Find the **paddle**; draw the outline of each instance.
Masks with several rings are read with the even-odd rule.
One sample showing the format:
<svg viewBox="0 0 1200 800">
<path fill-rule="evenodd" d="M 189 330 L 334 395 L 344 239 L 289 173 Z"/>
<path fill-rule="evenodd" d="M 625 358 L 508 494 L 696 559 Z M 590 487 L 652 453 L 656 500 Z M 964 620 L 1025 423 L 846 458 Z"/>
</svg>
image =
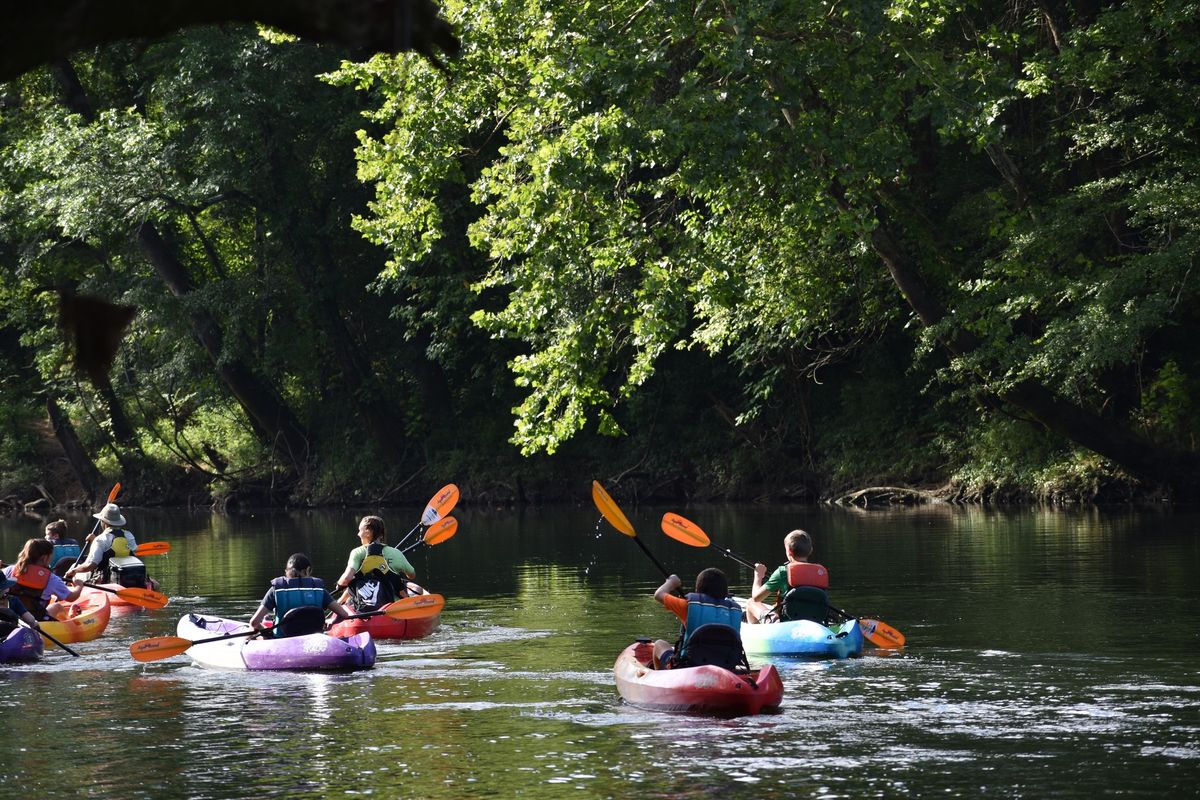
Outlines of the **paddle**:
<svg viewBox="0 0 1200 800">
<path fill-rule="evenodd" d="M 136 641 L 129 646 L 131 656 L 137 661 L 148 662 L 167 658 L 181 654 L 194 645 L 204 644 L 251 636 L 259 632 L 256 628 L 246 631 L 193 641 L 182 637 L 170 636 L 157 637 Z M 440 613 L 445 603 L 444 597 L 439 594 L 428 594 L 401 599 L 380 610 L 351 615 L 348 619 L 359 619 L 382 615 L 395 619 L 416 619 L 430 617 Z"/>
<path fill-rule="evenodd" d="M 755 565 L 727 548 L 714 546 L 705 532 L 694 523 L 678 514 L 668 513 L 662 518 L 661 527 L 665 534 L 676 540 L 695 547 L 704 547 L 713 546 L 734 561 L 753 570 Z M 878 647 L 891 649 L 904 647 L 905 637 L 900 631 L 879 620 L 859 618 L 859 623 L 865 637 Z M 845 611 L 829 605 L 829 609 L 838 613 L 846 620 L 854 617 Z"/>
<path fill-rule="evenodd" d="M 93 528 L 86 539 L 72 566 L 78 566 L 87 550 L 90 540 L 94 538 L 101 521 L 97 518 Z M 106 504 L 113 503 L 120 492 L 122 485 L 118 480 L 113 486 L 106 500 Z"/>
<path fill-rule="evenodd" d="M 432 526 L 448 514 L 456 505 L 460 496 L 459 488 L 452 483 L 441 488 L 429 501 L 418 524 L 405 535 L 396 545 L 396 549 L 401 549 L 411 536 L 423 527 L 428 528 Z"/>
<path fill-rule="evenodd" d="M 153 590 L 134 587 L 127 587 L 118 590 L 99 584 L 87 582 L 82 584 L 88 587 L 111 593 L 133 604 L 149 609 L 160 609 L 167 605 L 169 598 L 165 595 Z"/>
<path fill-rule="evenodd" d="M 138 545 L 132 554 L 139 557 L 165 554 L 170 551 L 171 547 L 170 542 L 160 541 L 149 542 Z"/>
<path fill-rule="evenodd" d="M 43 637 L 75 657 L 79 657 L 80 654 L 55 638 L 40 627 L 34 628 L 21 619 L 21 624 L 28 628 L 35 630 Z"/>
<path fill-rule="evenodd" d="M 410 546 L 402 552 L 408 553 L 423 545 L 428 546 L 436 546 L 451 538 L 456 534 L 458 527 L 458 520 L 453 517 L 446 517 L 436 522 L 427 529 L 421 541 Z"/>
<path fill-rule="evenodd" d="M 633 539 L 666 578 L 671 575 L 637 536 L 635 529 L 613 499 L 599 483 L 594 480 L 592 486 L 592 496 L 594 503 L 604 518 L 619 532 Z"/>
</svg>

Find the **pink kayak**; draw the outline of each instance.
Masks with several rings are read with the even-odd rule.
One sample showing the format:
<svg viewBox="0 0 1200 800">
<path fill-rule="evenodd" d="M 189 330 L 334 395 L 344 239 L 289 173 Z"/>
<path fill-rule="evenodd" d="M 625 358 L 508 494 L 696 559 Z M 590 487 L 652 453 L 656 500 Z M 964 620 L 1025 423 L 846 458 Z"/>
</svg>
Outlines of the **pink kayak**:
<svg viewBox="0 0 1200 800">
<path fill-rule="evenodd" d="M 617 659 L 614 668 L 618 690 L 622 698 L 631 705 L 651 710 L 732 716 L 752 715 L 780 707 L 783 695 L 783 685 L 776 668 L 772 664 L 743 674 L 712 665 L 657 670 L 652 668 L 652 645 L 647 642 L 636 642 L 624 650 Z"/>
</svg>

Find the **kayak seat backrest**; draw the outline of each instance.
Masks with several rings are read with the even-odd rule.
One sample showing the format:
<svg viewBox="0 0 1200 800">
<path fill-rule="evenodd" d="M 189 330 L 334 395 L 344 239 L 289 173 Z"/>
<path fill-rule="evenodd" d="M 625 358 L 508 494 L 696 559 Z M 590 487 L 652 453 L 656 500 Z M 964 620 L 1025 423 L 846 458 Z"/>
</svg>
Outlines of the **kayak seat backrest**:
<svg viewBox="0 0 1200 800">
<path fill-rule="evenodd" d="M 315 606 L 302 606 L 288 611 L 283 618 L 275 627 L 275 638 L 282 638 L 319 633 L 323 632 L 325 624 L 325 613 L 322 608 Z"/>
<path fill-rule="evenodd" d="M 800 586 L 788 590 L 784 598 L 781 619 L 790 621 L 803 620 L 810 620 L 825 625 L 828 612 L 828 594 L 822 589 L 810 586 Z"/>
<path fill-rule="evenodd" d="M 711 665 L 734 671 L 740 667 L 748 667 L 738 632 L 724 624 L 705 624 L 696 629 L 688 639 L 684 666 L 696 666 Z"/>
</svg>

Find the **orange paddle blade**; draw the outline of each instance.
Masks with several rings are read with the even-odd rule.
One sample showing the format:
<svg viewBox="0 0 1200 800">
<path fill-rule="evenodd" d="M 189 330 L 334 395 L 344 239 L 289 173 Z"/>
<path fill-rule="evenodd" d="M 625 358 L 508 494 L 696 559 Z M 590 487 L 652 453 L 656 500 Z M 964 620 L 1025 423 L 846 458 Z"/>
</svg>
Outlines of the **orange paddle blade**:
<svg viewBox="0 0 1200 800">
<path fill-rule="evenodd" d="M 664 533 L 670 537 L 689 545 L 697 547 L 704 547 L 709 546 L 710 542 L 709 538 L 704 531 L 691 521 L 677 514 L 667 513 L 662 518 L 661 527 Z"/>
<path fill-rule="evenodd" d="M 458 487 L 451 483 L 439 490 L 430 500 L 421 518 L 421 523 L 429 527 L 442 518 L 452 510 L 459 500 L 460 494 Z"/>
<path fill-rule="evenodd" d="M 453 517 L 445 517 L 434 524 L 426 530 L 423 539 L 424 543 L 431 546 L 439 544 L 454 536 L 457 531 L 458 525 L 457 519 Z"/>
<path fill-rule="evenodd" d="M 116 482 L 110 491 L 107 501 L 109 503 L 113 503 L 115 499 L 119 494 L 122 487 L 121 482 Z"/>
<path fill-rule="evenodd" d="M 619 532 L 630 537 L 636 537 L 635 529 L 613 499 L 599 483 L 594 480 L 592 486 L 592 497 L 595 505 L 605 519 Z"/>
<path fill-rule="evenodd" d="M 859 623 L 865 637 L 878 647 L 892 649 L 902 648 L 905 644 L 906 638 L 900 631 L 881 621 L 872 619 L 860 618 Z"/>
<path fill-rule="evenodd" d="M 148 662 L 167 658 L 182 654 L 192 645 L 192 641 L 181 637 L 173 636 L 163 636 L 135 641 L 130 646 L 130 654 L 136 660 L 142 662 Z"/>
<path fill-rule="evenodd" d="M 134 555 L 139 556 L 146 556 L 164 554 L 168 553 L 171 548 L 170 542 L 160 541 L 142 543 L 136 547 L 134 551 Z"/>
<path fill-rule="evenodd" d="M 382 610 L 384 615 L 394 619 L 415 619 L 431 617 L 440 613 L 445 606 L 445 598 L 439 594 L 429 594 L 409 597 L 391 603 Z"/>
<path fill-rule="evenodd" d="M 148 609 L 161 609 L 168 604 L 169 598 L 165 595 L 153 590 L 132 587 L 120 589 L 116 591 L 117 596 L 132 603 Z"/>
</svg>

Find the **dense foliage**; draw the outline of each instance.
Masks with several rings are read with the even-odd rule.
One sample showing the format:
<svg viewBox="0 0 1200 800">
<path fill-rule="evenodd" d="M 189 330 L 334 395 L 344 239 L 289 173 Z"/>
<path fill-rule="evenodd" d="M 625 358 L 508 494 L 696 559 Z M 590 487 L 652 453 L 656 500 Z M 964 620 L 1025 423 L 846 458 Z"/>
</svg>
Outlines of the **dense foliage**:
<svg viewBox="0 0 1200 800">
<path fill-rule="evenodd" d="M 945 484 L 966 496 L 1110 497 L 1130 486 L 1196 492 L 1200 350 L 1196 330 L 1198 7 L 1142 1 L 1098 7 L 931 2 L 608 4 L 491 0 L 445 5 L 464 47 L 443 71 L 418 56 L 380 56 L 356 63 L 329 49 L 238 28 L 191 31 L 163 44 L 112 46 L 8 84 L 0 114 L 1 425 L 0 470 L 8 481 L 27 480 L 47 402 L 59 405 L 101 473 L 139 473 L 174 491 L 249 491 L 312 501 L 393 498 L 410 486 L 452 476 L 489 494 L 572 492 L 591 475 L 624 476 L 648 492 L 812 497 L 867 483 Z M 55 324 L 55 290 L 98 295 L 140 308 L 109 382 L 76 377 Z"/>
</svg>

